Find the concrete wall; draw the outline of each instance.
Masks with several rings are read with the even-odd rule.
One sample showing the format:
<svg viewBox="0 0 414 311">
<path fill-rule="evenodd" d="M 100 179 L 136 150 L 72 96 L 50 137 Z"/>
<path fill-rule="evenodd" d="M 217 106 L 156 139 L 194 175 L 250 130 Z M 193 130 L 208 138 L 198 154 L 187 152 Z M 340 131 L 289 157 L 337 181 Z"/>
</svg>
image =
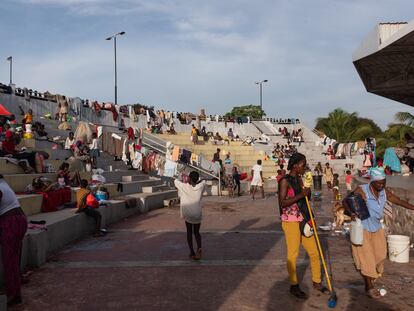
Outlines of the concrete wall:
<svg viewBox="0 0 414 311">
<path fill-rule="evenodd" d="M 48 113 L 52 113 L 53 116 L 57 109 L 57 103 L 47 101 L 32 99 L 29 102 L 22 97 L 8 94 L 0 93 L 0 101 L 9 111 L 17 116 L 20 115 L 20 111 L 18 107 L 21 106 L 26 111 L 32 108 L 34 116 L 43 116 Z M 237 124 L 221 122 L 208 122 L 202 121 L 201 125 L 206 127 L 207 131 L 218 132 L 223 135 L 227 135 L 228 128 L 232 128 L 235 133 L 236 134 L 242 137 L 249 136 L 260 136 L 261 134 L 259 130 L 252 124 L 245 124 L 241 125 Z M 86 107 L 78 106 L 77 111 L 71 110 L 70 115 L 74 116 L 78 120 L 115 127 L 118 127 L 118 120 L 114 122 L 112 112 L 102 110 L 98 113 L 91 109 Z M 145 128 L 146 124 L 146 117 L 143 115 L 137 115 L 137 121 L 133 121 L 129 117 L 123 118 L 121 114 L 119 115 L 124 121 L 126 127 L 133 126 L 140 128 Z M 191 125 L 182 124 L 177 120 L 175 120 L 174 125 L 177 132 L 191 132 Z M 194 120 L 191 124 L 195 124 Z"/>
</svg>

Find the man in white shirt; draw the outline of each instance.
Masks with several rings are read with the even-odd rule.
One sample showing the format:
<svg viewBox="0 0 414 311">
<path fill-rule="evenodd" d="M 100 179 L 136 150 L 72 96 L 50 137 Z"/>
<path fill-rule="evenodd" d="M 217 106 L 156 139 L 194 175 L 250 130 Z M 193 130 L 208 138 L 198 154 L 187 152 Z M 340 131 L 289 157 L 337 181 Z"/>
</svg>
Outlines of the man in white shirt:
<svg viewBox="0 0 414 311">
<path fill-rule="evenodd" d="M 257 160 L 257 164 L 253 166 L 252 170 L 251 171 L 252 178 L 251 185 L 253 189 L 252 194 L 252 198 L 254 201 L 256 190 L 257 192 L 257 187 L 260 187 L 262 195 L 262 198 L 264 198 L 263 176 L 262 171 L 263 171 L 262 166 L 262 160 L 258 159 L 260 160 Z"/>
<path fill-rule="evenodd" d="M 72 149 L 72 147 L 75 143 L 74 133 L 72 132 L 70 132 L 68 137 L 67 138 L 65 142 L 65 149 L 68 150 Z"/>
</svg>

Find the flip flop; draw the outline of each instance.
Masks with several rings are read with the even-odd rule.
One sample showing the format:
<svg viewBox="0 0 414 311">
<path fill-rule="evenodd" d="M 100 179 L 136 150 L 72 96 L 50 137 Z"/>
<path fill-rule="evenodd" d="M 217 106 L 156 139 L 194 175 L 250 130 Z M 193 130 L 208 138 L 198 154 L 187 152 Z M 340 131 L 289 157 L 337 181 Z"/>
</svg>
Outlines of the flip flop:
<svg viewBox="0 0 414 311">
<path fill-rule="evenodd" d="M 378 289 L 373 288 L 371 289 L 370 289 L 366 292 L 368 297 L 372 298 L 373 299 L 380 299 L 382 297 Z"/>
</svg>

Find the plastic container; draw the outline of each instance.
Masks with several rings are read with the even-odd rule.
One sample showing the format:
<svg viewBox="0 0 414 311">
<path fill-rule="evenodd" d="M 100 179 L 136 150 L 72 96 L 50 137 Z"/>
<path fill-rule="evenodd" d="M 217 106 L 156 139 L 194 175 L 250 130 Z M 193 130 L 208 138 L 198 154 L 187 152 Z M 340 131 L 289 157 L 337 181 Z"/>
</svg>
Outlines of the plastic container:
<svg viewBox="0 0 414 311">
<path fill-rule="evenodd" d="M 410 244 L 410 240 L 409 236 L 399 235 L 389 235 L 387 236 L 388 248 L 388 252 L 390 261 L 396 262 L 399 263 L 408 263 L 409 261 Z"/>
<path fill-rule="evenodd" d="M 322 190 L 322 176 L 312 176 L 313 180 L 314 190 Z"/>
<path fill-rule="evenodd" d="M 357 245 L 362 245 L 363 243 L 363 228 L 361 220 L 358 217 L 356 220 L 351 222 L 350 237 L 352 244 Z"/>
<path fill-rule="evenodd" d="M 85 167 L 86 171 L 87 172 L 91 172 L 92 170 L 92 165 L 90 163 L 86 163 Z"/>
<path fill-rule="evenodd" d="M 356 213 L 361 220 L 364 220 L 370 217 L 369 211 L 365 202 L 361 195 L 351 193 L 351 194 L 347 196 L 344 200 L 345 202 L 354 213 Z"/>
</svg>

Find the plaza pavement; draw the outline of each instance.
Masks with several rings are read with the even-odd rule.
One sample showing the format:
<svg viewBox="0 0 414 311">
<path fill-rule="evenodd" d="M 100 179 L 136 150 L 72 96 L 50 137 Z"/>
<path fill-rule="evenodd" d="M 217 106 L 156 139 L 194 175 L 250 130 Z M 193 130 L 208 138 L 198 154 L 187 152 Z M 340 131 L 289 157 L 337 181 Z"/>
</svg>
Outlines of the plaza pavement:
<svg viewBox="0 0 414 311">
<path fill-rule="evenodd" d="M 178 206 L 153 211 L 147 214 L 131 217 L 108 228 L 109 232 L 105 237 L 99 238 L 90 237 L 73 243 L 52 258 L 32 275 L 29 284 L 23 286 L 24 304 L 11 310 L 66 310 L 70 311 L 79 310 L 91 311 L 98 310 L 201 310 L 241 311 L 246 310 L 327 310 L 328 296 L 316 293 L 311 288 L 309 263 L 302 249 L 298 261 L 299 276 L 303 289 L 311 295 L 307 301 L 300 301 L 290 296 L 285 264 L 286 248 L 278 216 L 277 200 L 274 194 L 268 193 L 265 200 L 258 199 L 253 201 L 247 196 L 236 198 L 207 197 L 203 199 L 203 221 L 201 230 L 203 241 L 203 259 L 199 262 L 189 261 L 184 222 L 180 219 Z M 324 243 L 328 242 L 332 261 L 335 286 L 339 300 L 336 310 L 414 310 L 414 264 L 393 264 L 387 261 L 385 275 L 377 284 L 384 285 L 389 292 L 383 299 L 375 301 L 363 295 L 363 282 L 353 266 L 349 243 L 343 235 L 333 236 L 325 232 L 322 236 Z M 315 206 L 319 224 L 331 219 L 331 196 L 324 190 L 323 203 Z"/>
</svg>

